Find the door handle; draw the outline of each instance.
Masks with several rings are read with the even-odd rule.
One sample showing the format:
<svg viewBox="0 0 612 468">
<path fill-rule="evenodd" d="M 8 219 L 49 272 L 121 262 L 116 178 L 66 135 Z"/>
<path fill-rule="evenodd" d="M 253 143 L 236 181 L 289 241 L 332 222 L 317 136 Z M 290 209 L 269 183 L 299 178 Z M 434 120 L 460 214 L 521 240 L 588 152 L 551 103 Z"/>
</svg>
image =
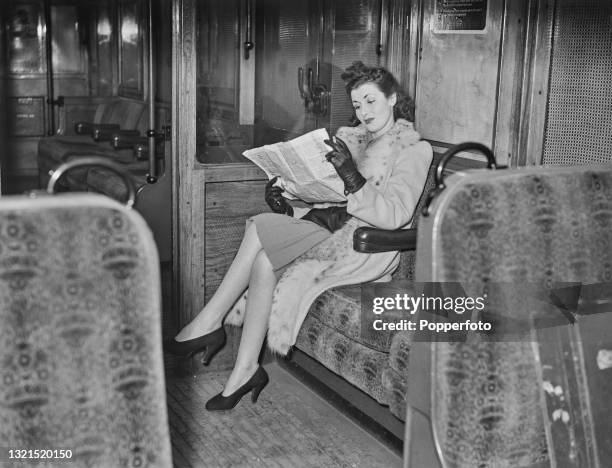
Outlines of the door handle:
<svg viewBox="0 0 612 468">
<path fill-rule="evenodd" d="M 246 0 L 246 40 L 243 45 L 244 49 L 244 59 L 247 60 L 250 58 L 250 51 L 254 48 L 254 44 L 252 41 L 252 7 L 251 0 Z"/>
<path fill-rule="evenodd" d="M 325 84 L 319 83 L 314 86 L 312 92 L 313 107 L 312 111 L 316 114 L 322 116 L 326 116 L 329 111 L 330 92 Z"/>
<path fill-rule="evenodd" d="M 305 82 L 305 75 L 303 67 L 298 67 L 298 87 L 301 99 L 304 101 L 304 104 L 307 109 L 312 101 L 312 91 L 311 87 L 312 77 L 312 69 L 309 69 L 308 74 L 307 82 Z"/>
</svg>

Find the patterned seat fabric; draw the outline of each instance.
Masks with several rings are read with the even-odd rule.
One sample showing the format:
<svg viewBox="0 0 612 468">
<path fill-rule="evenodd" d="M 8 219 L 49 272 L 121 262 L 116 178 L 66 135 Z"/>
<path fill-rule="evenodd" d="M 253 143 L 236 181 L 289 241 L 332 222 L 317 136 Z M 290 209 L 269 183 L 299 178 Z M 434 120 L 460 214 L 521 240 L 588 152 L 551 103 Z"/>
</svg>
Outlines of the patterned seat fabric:
<svg viewBox="0 0 612 468">
<path fill-rule="evenodd" d="M 22 197 L 3 197 L 0 206 L 0 359 L 3 376 L 0 380 L 0 439 L 5 447 L 66 449 L 72 451 L 74 466 L 103 467 L 141 466 L 168 467 L 172 464 L 167 420 L 161 342 L 159 262 L 151 234 L 140 215 L 102 196 L 61 194 L 33 199 Z M 58 460 L 49 460 L 48 464 L 35 460 L 35 466 L 58 466 Z"/>
<path fill-rule="evenodd" d="M 382 381 L 382 373 L 387 366 L 390 338 L 388 333 L 363 333 L 361 326 L 361 293 L 359 285 L 329 289 L 317 299 L 311 308 L 298 337 L 297 347 L 371 396 L 381 403 L 387 403 Z"/>
<path fill-rule="evenodd" d="M 490 172 L 480 171 L 447 181 L 447 188 L 438 199 L 433 216 L 422 222 L 418 236 L 432 240 L 430 249 L 418 250 L 417 281 L 461 282 L 472 297 L 481 296 L 496 283 L 527 283 L 549 289 L 560 283 L 571 282 L 590 284 L 610 282 L 612 276 L 612 166 L 562 168 L 541 167 Z M 541 372 L 533 343 L 526 340 L 492 342 L 474 333 L 463 343 L 436 343 L 428 348 L 431 355 L 431 389 L 410 385 L 419 379 L 410 372 L 408 401 L 419 401 L 426 392 L 429 403 L 430 419 L 445 467 L 499 467 L 530 466 L 540 463 L 548 464 L 548 451 L 545 430 Z M 392 347 L 402 340 L 410 340 L 409 336 L 396 335 Z M 510 295 L 506 300 L 515 301 L 517 295 Z M 518 315 L 520 308 L 507 308 Z M 412 407 L 422 410 L 422 402 Z M 529 313 L 540 312 L 530 307 Z"/>
<path fill-rule="evenodd" d="M 404 421 L 406 406 L 405 400 L 406 378 L 402 368 L 394 364 L 399 360 L 408 358 L 404 355 L 394 355 L 401 350 L 392 348 L 391 340 L 394 334 L 389 332 L 376 332 L 370 327 L 361 327 L 361 287 L 357 285 L 329 289 L 315 300 L 301 329 L 295 346 L 381 403 L 389 406 L 392 414 Z M 414 276 L 415 251 L 405 251 L 400 254 L 400 264 L 393 276 L 394 280 L 412 280 Z M 416 227 L 426 196 L 434 186 L 434 169 L 441 155 L 434 155 L 434 160 L 430 168 L 425 188 L 415 211 L 412 227 Z"/>
</svg>

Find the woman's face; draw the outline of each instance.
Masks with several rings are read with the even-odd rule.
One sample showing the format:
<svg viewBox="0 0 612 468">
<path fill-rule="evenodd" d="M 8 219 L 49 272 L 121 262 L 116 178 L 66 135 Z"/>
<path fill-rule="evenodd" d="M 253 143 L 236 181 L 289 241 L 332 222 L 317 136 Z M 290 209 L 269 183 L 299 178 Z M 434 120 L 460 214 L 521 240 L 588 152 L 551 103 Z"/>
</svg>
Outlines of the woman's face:
<svg viewBox="0 0 612 468">
<path fill-rule="evenodd" d="M 373 83 L 365 83 L 351 91 L 351 99 L 356 115 L 360 122 L 364 124 L 367 130 L 375 136 L 378 136 L 384 133 L 393 126 L 394 121 L 393 112 L 393 107 L 396 103 L 397 97 L 395 93 L 388 97 L 380 90 L 377 84 Z"/>
</svg>

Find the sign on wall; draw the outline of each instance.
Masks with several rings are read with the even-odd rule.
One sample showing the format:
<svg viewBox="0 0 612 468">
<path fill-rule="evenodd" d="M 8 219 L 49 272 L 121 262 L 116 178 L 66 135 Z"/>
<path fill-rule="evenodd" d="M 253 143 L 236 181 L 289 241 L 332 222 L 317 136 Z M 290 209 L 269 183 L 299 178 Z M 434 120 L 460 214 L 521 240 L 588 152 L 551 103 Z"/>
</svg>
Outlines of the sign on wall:
<svg viewBox="0 0 612 468">
<path fill-rule="evenodd" d="M 435 0 L 434 23 L 434 33 L 445 33 L 462 32 L 481 33 L 486 29 L 487 6 L 487 0 Z"/>
</svg>

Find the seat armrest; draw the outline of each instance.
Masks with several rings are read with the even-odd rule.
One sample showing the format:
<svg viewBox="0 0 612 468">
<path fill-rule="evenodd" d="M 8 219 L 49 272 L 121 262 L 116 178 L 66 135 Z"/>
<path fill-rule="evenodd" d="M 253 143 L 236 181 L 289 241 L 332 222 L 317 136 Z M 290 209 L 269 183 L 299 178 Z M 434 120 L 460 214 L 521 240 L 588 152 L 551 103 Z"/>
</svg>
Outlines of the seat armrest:
<svg viewBox="0 0 612 468">
<path fill-rule="evenodd" d="M 146 144 L 149 140 L 145 137 L 140 136 L 138 132 L 135 134 L 129 134 L 115 133 L 112 135 L 111 144 L 115 150 L 133 148 L 134 145 L 139 144 Z"/>
<path fill-rule="evenodd" d="M 416 250 L 417 229 L 411 229 L 387 230 L 376 228 L 366 227 L 362 227 L 355 230 L 353 238 L 353 246 L 354 250 L 364 253 L 371 253 L 391 251 Z"/>
<path fill-rule="evenodd" d="M 120 130 L 120 125 L 116 124 L 103 124 L 83 121 L 75 122 L 74 129 L 76 134 L 83 135 L 92 135 L 95 129 Z"/>
<path fill-rule="evenodd" d="M 139 130 L 127 130 L 113 129 L 99 128 L 95 128 L 92 133 L 92 136 L 95 141 L 110 141 L 115 135 L 130 136 L 139 136 Z"/>
</svg>

